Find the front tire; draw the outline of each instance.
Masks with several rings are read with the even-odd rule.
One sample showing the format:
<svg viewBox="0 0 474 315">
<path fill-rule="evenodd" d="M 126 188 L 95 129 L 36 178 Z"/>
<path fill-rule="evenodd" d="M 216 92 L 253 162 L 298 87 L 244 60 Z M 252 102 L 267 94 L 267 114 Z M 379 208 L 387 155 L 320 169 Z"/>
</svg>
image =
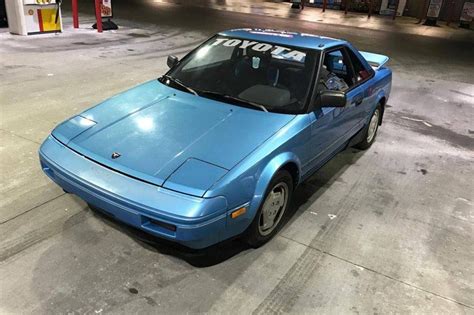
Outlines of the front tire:
<svg viewBox="0 0 474 315">
<path fill-rule="evenodd" d="M 285 170 L 281 170 L 274 176 L 269 185 L 262 203 L 253 221 L 246 231 L 245 236 L 246 241 L 253 247 L 260 247 L 271 239 L 278 231 L 281 227 L 283 217 L 289 207 L 293 190 L 293 182 L 292 177 L 289 172 Z"/>
<path fill-rule="evenodd" d="M 378 127 L 380 124 L 381 119 L 382 115 L 382 109 L 380 104 L 378 104 L 369 121 L 369 122 L 365 128 L 365 129 L 362 141 L 358 143 L 355 147 L 359 149 L 365 150 L 369 148 L 375 141 L 377 135 Z"/>
</svg>

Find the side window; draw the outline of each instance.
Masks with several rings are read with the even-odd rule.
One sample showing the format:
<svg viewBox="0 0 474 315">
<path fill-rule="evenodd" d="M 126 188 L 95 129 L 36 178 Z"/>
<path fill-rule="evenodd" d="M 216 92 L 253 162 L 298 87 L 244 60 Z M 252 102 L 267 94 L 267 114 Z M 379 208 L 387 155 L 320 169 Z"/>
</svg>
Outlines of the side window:
<svg viewBox="0 0 474 315">
<path fill-rule="evenodd" d="M 321 67 L 320 75 L 318 83 L 318 90 L 331 90 L 344 91 L 353 85 L 353 77 L 352 79 L 350 64 L 346 56 L 347 56 L 342 49 L 331 51 L 325 54 L 323 63 Z"/>
<path fill-rule="evenodd" d="M 350 59 L 351 60 L 354 71 L 355 83 L 357 83 L 363 81 L 368 78 L 371 74 L 371 70 L 366 69 L 360 60 L 351 49 L 347 49 L 347 52 Z"/>
</svg>

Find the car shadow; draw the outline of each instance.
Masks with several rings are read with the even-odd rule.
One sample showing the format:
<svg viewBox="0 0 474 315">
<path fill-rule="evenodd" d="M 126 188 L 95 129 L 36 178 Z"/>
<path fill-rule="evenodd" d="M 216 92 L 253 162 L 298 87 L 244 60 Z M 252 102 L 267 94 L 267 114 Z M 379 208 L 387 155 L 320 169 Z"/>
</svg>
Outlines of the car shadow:
<svg viewBox="0 0 474 315">
<path fill-rule="evenodd" d="M 354 164 L 364 155 L 365 151 L 352 148 L 348 148 L 338 154 L 331 160 L 313 174 L 306 180 L 298 186 L 293 195 L 292 199 L 292 203 L 286 215 L 283 219 L 282 229 L 283 228 L 294 221 L 312 205 L 326 190 L 330 188 L 333 183 L 339 181 L 343 182 L 341 176 L 347 168 Z"/>
<path fill-rule="evenodd" d="M 128 235 L 131 239 L 144 248 L 148 250 L 157 252 L 164 255 L 168 255 L 176 257 L 185 261 L 191 265 L 197 267 L 207 267 L 215 265 L 228 259 L 246 250 L 250 249 L 249 245 L 238 238 L 233 238 L 203 249 L 193 249 L 168 240 L 159 238 L 131 226 L 123 224 L 104 212 L 98 209 L 89 207 L 93 215 L 111 228 L 119 230 Z"/>
<path fill-rule="evenodd" d="M 209 267 L 218 264 L 234 256 L 251 249 L 252 248 L 239 237 L 233 238 L 203 249 L 195 250 L 167 240 L 158 238 L 143 231 L 119 222 L 109 215 L 97 209 L 91 209 L 94 216 L 104 222 L 105 224 L 126 234 L 139 245 L 148 250 L 157 252 L 164 255 L 168 255 L 176 257 L 185 261 L 191 265 L 198 268 Z M 355 163 L 364 153 L 353 148 L 349 148 L 336 156 L 323 167 L 316 172 L 296 189 L 293 196 L 293 201 L 287 213 L 284 218 L 284 226 L 296 220 L 309 206 L 308 201 L 311 199 L 315 200 L 338 179 L 343 172 L 351 165 Z"/>
</svg>

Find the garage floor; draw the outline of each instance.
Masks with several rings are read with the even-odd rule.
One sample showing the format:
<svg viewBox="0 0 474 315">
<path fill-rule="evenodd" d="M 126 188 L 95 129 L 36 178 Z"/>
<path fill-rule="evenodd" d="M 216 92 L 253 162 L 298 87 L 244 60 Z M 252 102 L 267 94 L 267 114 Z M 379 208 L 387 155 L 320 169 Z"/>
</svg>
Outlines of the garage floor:
<svg viewBox="0 0 474 315">
<path fill-rule="evenodd" d="M 445 28 L 432 32 L 405 20 L 398 27 L 376 17 L 366 29 L 357 16 L 358 25 L 332 25 L 329 19 L 316 23 L 307 19 L 321 15 L 318 9 L 306 8 L 303 15 L 288 12 L 288 4 L 261 4 L 244 14 L 237 4 L 234 10 L 223 11 L 224 5 L 211 8 L 175 4 L 163 1 L 114 1 L 115 16 L 130 19 L 114 19 L 122 28 L 118 31 L 99 34 L 85 28 L 93 23 L 89 15 L 82 15 L 83 29 L 72 31 L 70 18 L 65 20 L 66 30 L 63 34 L 28 37 L 11 36 L 4 28 L 0 33 L 1 169 L 0 209 L 0 313 L 183 313 L 187 312 L 234 313 L 407 313 L 474 314 L 474 167 L 474 60 L 473 31 Z M 166 70 L 166 56 L 171 53 L 181 56 L 217 30 L 246 26 L 297 30 L 348 39 L 360 49 L 389 55 L 394 73 L 392 95 L 377 142 L 366 152 L 348 148 L 297 189 L 292 214 L 283 230 L 270 243 L 259 249 L 250 249 L 238 240 L 224 243 L 204 251 L 191 251 L 153 239 L 91 211 L 80 199 L 66 194 L 41 173 L 37 156 L 39 145 L 57 123 L 118 92 L 144 81 L 154 79 Z"/>
</svg>

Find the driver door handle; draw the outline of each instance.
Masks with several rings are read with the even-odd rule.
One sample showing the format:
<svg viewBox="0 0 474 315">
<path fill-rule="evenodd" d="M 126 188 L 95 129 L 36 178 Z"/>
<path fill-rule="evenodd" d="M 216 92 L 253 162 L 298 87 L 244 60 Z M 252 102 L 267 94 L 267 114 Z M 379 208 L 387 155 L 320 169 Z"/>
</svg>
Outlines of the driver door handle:
<svg viewBox="0 0 474 315">
<path fill-rule="evenodd" d="M 363 96 L 364 95 L 360 94 L 356 96 L 352 99 L 352 104 L 356 104 L 354 105 L 356 106 L 360 105 L 363 101 Z"/>
</svg>

